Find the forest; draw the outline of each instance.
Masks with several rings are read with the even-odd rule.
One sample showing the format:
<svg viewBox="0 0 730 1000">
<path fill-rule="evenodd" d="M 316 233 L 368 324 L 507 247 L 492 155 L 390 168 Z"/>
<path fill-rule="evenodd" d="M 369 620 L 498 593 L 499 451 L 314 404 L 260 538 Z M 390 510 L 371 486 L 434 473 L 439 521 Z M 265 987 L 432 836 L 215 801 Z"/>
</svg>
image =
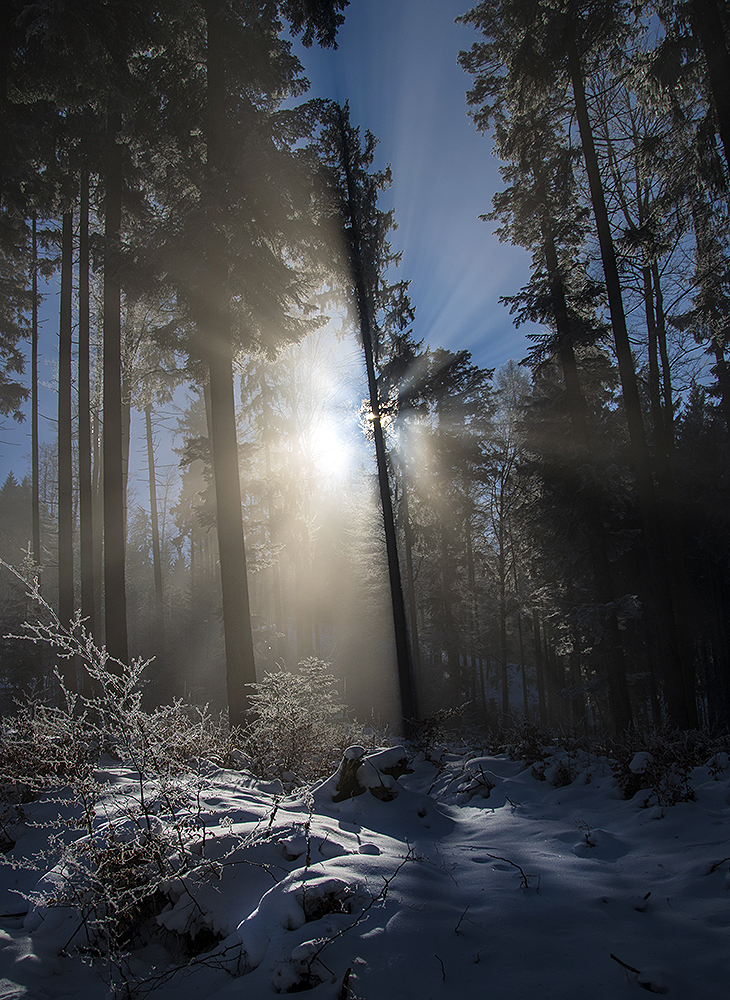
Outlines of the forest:
<svg viewBox="0 0 730 1000">
<path fill-rule="evenodd" d="M 468 353 L 422 343 L 394 228 L 398 212 L 381 207 L 391 170 L 374 167 L 377 138 L 338 102 L 312 99 L 289 37 L 333 47 L 349 0 L 175 0 L 96 3 L 6 0 L 0 14 L 0 414 L 31 425 L 31 463 L 26 475 L 9 475 L 0 489 L 0 557 L 19 572 L 0 577 L 0 696 L 5 713 L 24 690 L 57 698 L 59 677 L 71 692 L 89 683 L 77 662 L 16 637 L 37 612 L 27 585 L 33 578 L 63 627 L 85 627 L 118 666 L 153 656 L 144 697 L 151 707 L 179 699 L 227 710 L 231 727 L 246 725 L 262 678 L 326 662 L 352 715 L 408 729 L 440 712 L 494 728 L 513 719 L 604 734 L 649 727 L 726 730 L 730 717 L 730 534 L 728 526 L 730 211 L 730 14 L 723 0 L 489 0 L 462 14 L 475 42 L 455 57 L 465 71 L 466 109 L 500 161 L 503 184 L 483 218 L 531 256 L 530 280 L 502 297 L 516 324 L 537 324 L 529 356 L 489 370 Z M 39 434 L 39 317 L 51 287 L 59 288 L 56 434 L 51 446 Z M 145 491 L 129 483 L 131 414 L 145 424 Z"/>
</svg>

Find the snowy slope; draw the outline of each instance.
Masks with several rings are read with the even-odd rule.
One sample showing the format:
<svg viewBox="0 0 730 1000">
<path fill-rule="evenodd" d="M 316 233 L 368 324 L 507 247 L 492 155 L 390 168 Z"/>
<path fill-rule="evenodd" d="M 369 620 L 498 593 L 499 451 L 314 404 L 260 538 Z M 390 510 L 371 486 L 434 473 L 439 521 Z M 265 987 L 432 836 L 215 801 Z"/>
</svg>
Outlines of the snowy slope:
<svg viewBox="0 0 730 1000">
<path fill-rule="evenodd" d="M 551 781 L 567 779 L 557 759 L 533 768 L 500 756 L 479 759 L 448 753 L 435 762 L 418 755 L 398 781 L 387 775 L 393 751 L 359 769 L 366 793 L 337 803 L 334 778 L 307 792 L 284 796 L 277 783 L 259 783 L 243 772 L 210 769 L 201 792 L 201 814 L 206 823 L 205 856 L 222 861 L 213 878 L 174 884 L 148 923 L 157 932 L 133 952 L 126 973 L 142 994 L 179 1000 L 262 998 L 301 988 L 320 1000 L 429 1000 L 471 998 L 542 1000 L 621 1000 L 653 992 L 684 1000 L 727 997 L 730 957 L 730 768 L 695 768 L 690 777 L 696 800 L 661 808 L 645 788 L 625 802 L 604 761 L 573 762 L 572 783 L 557 787 Z M 34 826 L 70 806 L 41 800 L 24 806 L 26 819 L 0 877 L 0 998 L 94 1000 L 108 996 L 111 970 L 101 960 L 78 954 L 86 934 L 75 909 L 43 904 L 60 873 L 29 870 L 25 859 L 41 849 L 49 831 Z M 177 932 L 195 933 L 213 950 L 191 958 L 182 954 Z M 119 788 L 134 775 L 110 764 L 105 777 Z M 37 891 L 31 904 L 12 890 Z M 75 834 L 65 825 L 56 831 L 68 839 Z M 113 817 L 116 799 L 110 798 L 106 818 Z"/>
</svg>

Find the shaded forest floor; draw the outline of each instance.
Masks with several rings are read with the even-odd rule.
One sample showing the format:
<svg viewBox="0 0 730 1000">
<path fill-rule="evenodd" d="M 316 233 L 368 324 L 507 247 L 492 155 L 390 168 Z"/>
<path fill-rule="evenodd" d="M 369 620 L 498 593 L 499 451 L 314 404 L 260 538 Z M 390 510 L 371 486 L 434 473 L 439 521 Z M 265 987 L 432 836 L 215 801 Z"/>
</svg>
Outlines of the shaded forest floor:
<svg viewBox="0 0 730 1000">
<path fill-rule="evenodd" d="M 726 988 L 730 903 L 730 768 L 727 753 L 715 753 L 702 767 L 657 769 L 657 754 L 639 750 L 618 779 L 614 762 L 578 749 L 552 749 L 530 763 L 502 755 L 478 756 L 453 748 L 408 753 L 409 772 L 398 777 L 398 750 L 350 757 L 364 793 L 338 802 L 337 777 L 285 794 L 282 785 L 206 762 L 174 781 L 189 796 L 174 808 L 150 807 L 150 791 L 130 764 L 102 757 L 93 776 L 102 792 L 94 800 L 95 854 L 73 824 L 83 822 L 83 797 L 50 790 L 6 815 L 7 844 L 0 902 L 0 997 L 50 1000 L 148 994 L 176 1000 L 267 996 L 301 990 L 324 1000 L 433 1000 L 464 997 L 621 1000 L 651 992 L 689 1000 L 722 996 Z M 138 877 L 154 854 L 144 854 L 151 843 L 166 854 L 164 878 Z"/>
</svg>

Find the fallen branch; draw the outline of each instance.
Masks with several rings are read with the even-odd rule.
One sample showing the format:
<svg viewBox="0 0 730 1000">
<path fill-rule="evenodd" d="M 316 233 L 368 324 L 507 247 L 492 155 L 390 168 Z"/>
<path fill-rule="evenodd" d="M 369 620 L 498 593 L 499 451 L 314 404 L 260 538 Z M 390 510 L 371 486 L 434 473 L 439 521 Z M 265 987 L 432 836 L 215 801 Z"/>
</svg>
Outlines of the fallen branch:
<svg viewBox="0 0 730 1000">
<path fill-rule="evenodd" d="M 470 907 L 470 905 L 467 905 L 460 918 L 454 930 L 456 934 L 459 934 L 459 929 L 464 918 Z"/>
<path fill-rule="evenodd" d="M 707 873 L 707 874 L 711 874 L 718 870 L 723 864 L 730 861 L 730 857 L 726 857 L 713 863 L 712 863 Z"/>
<path fill-rule="evenodd" d="M 610 958 L 616 962 L 625 969 L 637 975 L 641 975 L 641 971 L 633 967 L 624 962 L 612 953 L 610 953 Z"/>
<path fill-rule="evenodd" d="M 528 890 L 531 879 L 537 879 L 537 885 L 536 892 L 539 894 L 541 875 L 530 875 L 526 874 L 522 867 L 507 858 L 490 854 L 486 855 L 492 859 L 501 861 L 513 867 L 519 872 L 520 878 L 520 885 L 524 892 Z"/>
<path fill-rule="evenodd" d="M 442 973 L 442 981 L 446 982 L 446 975 L 444 963 L 442 959 L 436 953 L 434 957 L 435 957 L 439 963 L 441 967 Z"/>
<path fill-rule="evenodd" d="M 347 1000 L 349 989 L 349 980 L 352 969 L 348 967 L 344 975 L 338 995 L 338 1000 Z"/>
</svg>

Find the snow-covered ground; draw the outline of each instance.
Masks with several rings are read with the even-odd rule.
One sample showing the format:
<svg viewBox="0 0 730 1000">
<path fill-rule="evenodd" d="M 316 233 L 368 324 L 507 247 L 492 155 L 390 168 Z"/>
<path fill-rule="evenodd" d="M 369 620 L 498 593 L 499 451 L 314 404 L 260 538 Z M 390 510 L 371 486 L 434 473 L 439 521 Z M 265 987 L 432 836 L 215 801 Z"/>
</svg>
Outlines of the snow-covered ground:
<svg viewBox="0 0 730 1000">
<path fill-rule="evenodd" d="M 304 988 L 318 1000 L 487 1000 L 620 1000 L 644 995 L 640 989 L 684 1000 L 717 1000 L 728 995 L 730 979 L 730 769 L 726 757 L 689 775 L 696 799 L 662 808 L 645 788 L 624 801 L 605 761 L 574 757 L 570 774 L 556 759 L 535 769 L 502 756 L 475 758 L 450 752 L 435 760 L 409 758 L 411 772 L 395 779 L 397 751 L 364 762 L 357 773 L 366 793 L 337 802 L 335 778 L 313 790 L 284 796 L 278 783 L 261 783 L 242 772 L 209 768 L 202 788 L 199 817 L 206 825 L 205 856 L 222 861 L 212 877 L 171 885 L 148 926 L 161 929 L 133 952 L 128 973 L 143 994 L 179 1000 L 260 998 Z M 62 800 L 25 803 L 17 842 L 7 856 L 0 888 L 0 999 L 93 1000 L 109 995 L 105 962 L 78 954 L 85 933 L 75 909 L 44 904 L 59 875 L 29 870 L 24 861 L 43 847 L 49 830 L 35 824 L 74 810 Z M 211 951 L 182 960 L 178 931 L 195 932 Z M 109 762 L 105 778 L 118 790 L 135 775 Z M 638 755 L 632 767 L 639 776 L 647 761 Z M 114 818 L 115 798 L 110 797 L 105 822 Z M 31 903 L 13 889 L 37 894 Z M 62 823 L 55 833 L 73 836 Z"/>
</svg>

